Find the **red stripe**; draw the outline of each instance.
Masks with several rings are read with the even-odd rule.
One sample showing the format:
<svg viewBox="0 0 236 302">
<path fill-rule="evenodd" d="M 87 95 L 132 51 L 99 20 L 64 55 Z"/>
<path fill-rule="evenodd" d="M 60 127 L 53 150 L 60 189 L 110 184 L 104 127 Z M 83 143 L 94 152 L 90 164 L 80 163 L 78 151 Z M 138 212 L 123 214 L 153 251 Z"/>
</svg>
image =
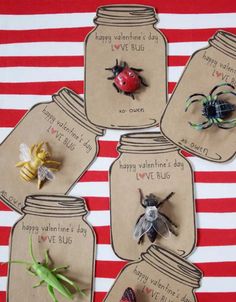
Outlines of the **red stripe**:
<svg viewBox="0 0 236 302">
<path fill-rule="evenodd" d="M 79 67 L 83 67 L 84 65 L 84 57 L 82 56 L 18 56 L 20 57 L 14 56 L 9 56 L 11 57 L 3 56 L 5 57 L 0 57 L 0 67 L 17 67 L 21 66 L 26 67 L 74 67 L 78 66 Z M 185 66 L 189 58 L 189 56 L 168 56 L 168 66 Z"/>
<path fill-rule="evenodd" d="M 107 197 L 86 197 L 85 199 L 89 210 L 91 211 L 102 210 L 110 210 L 110 205 L 109 198 Z"/>
<path fill-rule="evenodd" d="M 0 291 L 0 301 L 2 302 L 6 302 L 6 292 Z M 98 302 L 97 300 L 96 302 Z"/>
<path fill-rule="evenodd" d="M 68 28 L 46 29 L 22 30 L 0 30 L 0 38 L 1 44 L 8 43 L 43 42 L 83 42 L 86 36 L 94 27 L 81 27 L 79 28 Z M 169 42 L 191 42 L 206 41 L 214 35 L 216 31 L 221 28 L 212 28 L 210 29 L 160 29 L 164 34 Z M 223 29 L 232 33 L 236 34 L 236 28 L 225 28 Z"/>
<path fill-rule="evenodd" d="M 80 66 L 80 67 L 84 65 L 84 57 L 82 56 L 31 56 L 33 57 L 27 56 L 28 57 L 22 56 L 18 57 L 12 56 L 14 57 L 0 57 L 0 67 L 17 67 L 21 66 L 28 67 L 73 67 Z"/>
<path fill-rule="evenodd" d="M 197 232 L 198 236 L 197 237 L 197 246 L 221 246 L 236 245 L 236 229 L 198 229 Z"/>
<path fill-rule="evenodd" d="M 9 244 L 9 240 L 11 229 L 11 227 L 6 227 L 0 226 L 0 246 L 7 246 Z M 6 214 L 7 216 L 7 213 Z"/>
<path fill-rule="evenodd" d="M 196 294 L 198 301 L 199 302 L 220 302 L 224 301 L 231 302 L 235 302 L 236 300 L 236 291 L 232 293 L 231 292 L 227 293 L 228 292 L 216 293 L 196 293 Z M 99 302 L 103 300 L 99 300 L 95 302 Z M 217 287 L 215 290 L 217 291 Z"/>
<path fill-rule="evenodd" d="M 0 261 L 0 277 L 2 277 L 7 276 L 8 268 L 8 264 L 6 263 L 1 263 Z M 1 298 L 0 300 L 1 302 Z"/>
<path fill-rule="evenodd" d="M 12 211 L 8 206 L 4 204 L 2 200 L 0 198 L 0 211 Z"/>
<path fill-rule="evenodd" d="M 236 277 L 236 262 L 220 262 L 216 263 L 195 263 L 196 266 L 203 272 L 203 276 L 206 277 Z"/>
<path fill-rule="evenodd" d="M 42 95 L 51 95 L 55 93 L 63 87 L 67 87 L 77 92 L 78 93 L 83 93 L 83 81 L 59 81 L 55 82 L 35 82 L 29 83 L 31 82 L 25 83 L 0 83 L 0 90 L 1 94 L 23 94 Z M 1 116 L 0 119 L 1 121 Z"/>
<path fill-rule="evenodd" d="M 110 236 L 110 226 L 101 226 L 97 227 L 93 227 L 95 231 L 97 240 L 98 245 L 99 244 L 109 244 L 111 243 Z"/>
<path fill-rule="evenodd" d="M 0 38 L 1 44 L 7 43 L 11 43 L 38 42 L 45 42 L 49 41 L 58 42 L 83 42 L 86 36 L 94 27 L 81 27 L 79 28 L 67 28 L 47 29 L 25 30 L 0 30 Z M 68 17 L 69 19 L 69 14 Z"/>
<path fill-rule="evenodd" d="M 204 278 L 205 277 L 235 277 L 236 275 L 236 262 L 223 262 L 221 263 L 194 263 L 203 273 Z M 124 261 L 96 261 L 96 277 L 101 278 L 116 278 L 120 271 L 128 262 Z"/>
<path fill-rule="evenodd" d="M 2 1 L 0 4 L 0 14 L 38 14 L 61 13 L 90 12 L 96 11 L 97 7 L 102 5 L 121 4 L 127 4 L 127 0 L 100 0 L 99 2 L 91 0 L 83 1 L 65 0 L 61 0 L 55 3 L 55 1 L 51 0 L 35 1 L 33 6 L 31 0 L 18 1 L 14 0 L 9 0 L 7 1 Z M 226 4 L 224 0 L 208 0 L 204 1 L 204 5 L 201 0 L 196 0 L 191 2 L 188 0 L 182 0 L 180 6 L 179 0 L 159 0 L 158 2 L 155 0 L 130 0 L 129 3 L 138 4 L 143 4 L 152 6 L 156 7 L 157 11 L 163 13 L 185 13 L 183 14 L 192 13 L 218 13 L 235 12 L 235 4 L 233 1 Z M 196 15 L 195 18 L 199 18 Z"/>
<path fill-rule="evenodd" d="M 228 171 L 224 171 L 226 172 L 196 172 L 194 173 L 195 177 L 195 183 L 236 183 L 236 172 Z M 82 182 L 93 182 L 108 181 L 109 179 L 108 175 L 108 171 L 87 171 L 82 177 L 79 181 Z M 106 153 L 108 157 L 111 157 L 110 154 Z M 103 145 L 101 141 L 100 146 Z"/>
<path fill-rule="evenodd" d="M 82 177 L 80 178 L 79 182 L 108 182 L 108 172 L 106 171 L 86 171 Z"/>
<path fill-rule="evenodd" d="M 196 211 L 199 212 L 206 212 L 204 213 L 210 212 L 215 213 L 232 212 L 236 212 L 236 198 L 214 198 L 212 199 L 196 199 Z"/>
<path fill-rule="evenodd" d="M 106 295 L 106 292 L 95 292 L 94 295 L 94 302 L 103 302 L 104 299 Z M 4 300 L 3 302 L 5 302 Z"/>
<path fill-rule="evenodd" d="M 103 278 L 116 278 L 118 274 L 121 270 L 128 262 L 124 261 L 96 261 L 96 277 Z"/>
<path fill-rule="evenodd" d="M 98 141 L 99 147 L 98 157 L 112 157 L 116 158 L 119 154 L 117 150 L 118 142 L 119 141 L 103 141 L 102 139 Z"/>
<path fill-rule="evenodd" d="M 194 174 L 195 182 L 198 183 L 236 183 L 236 171 L 226 171 L 222 172 L 216 171 L 218 172 L 195 172 Z"/>
</svg>

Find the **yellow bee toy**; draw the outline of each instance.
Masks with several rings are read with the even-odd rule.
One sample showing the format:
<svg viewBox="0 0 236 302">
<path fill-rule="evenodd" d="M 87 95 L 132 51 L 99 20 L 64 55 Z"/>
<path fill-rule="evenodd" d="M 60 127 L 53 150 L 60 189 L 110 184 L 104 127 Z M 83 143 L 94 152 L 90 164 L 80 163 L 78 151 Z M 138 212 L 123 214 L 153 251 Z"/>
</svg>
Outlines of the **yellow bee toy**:
<svg viewBox="0 0 236 302">
<path fill-rule="evenodd" d="M 38 189 L 40 189 L 43 181 L 48 180 L 54 180 L 54 175 L 52 171 L 57 171 L 59 166 L 61 163 L 53 160 L 49 160 L 50 156 L 49 152 L 43 148 L 44 143 L 47 147 L 47 143 L 41 142 L 42 143 L 32 145 L 30 149 L 26 144 L 22 143 L 19 148 L 20 152 L 20 157 L 19 155 L 21 161 L 16 164 L 16 167 L 21 167 L 20 173 L 20 177 L 26 181 L 31 181 L 36 178 L 38 178 Z M 46 167 L 46 165 L 56 165 L 57 167 L 51 168 Z"/>
</svg>

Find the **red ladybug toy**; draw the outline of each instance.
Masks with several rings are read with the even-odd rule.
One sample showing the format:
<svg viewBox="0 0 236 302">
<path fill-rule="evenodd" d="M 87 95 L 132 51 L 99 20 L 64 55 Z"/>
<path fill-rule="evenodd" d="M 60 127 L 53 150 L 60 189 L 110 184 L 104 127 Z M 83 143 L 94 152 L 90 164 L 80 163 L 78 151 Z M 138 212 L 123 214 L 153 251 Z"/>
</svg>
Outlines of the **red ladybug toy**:
<svg viewBox="0 0 236 302">
<path fill-rule="evenodd" d="M 111 70 L 113 74 L 113 76 L 106 78 L 109 80 L 114 80 L 113 85 L 117 91 L 118 93 L 122 93 L 131 97 L 135 99 L 134 95 L 133 93 L 140 88 L 141 84 L 146 87 L 148 86 L 143 80 L 141 76 L 136 72 L 138 72 L 144 71 L 141 69 L 133 68 L 131 67 L 129 68 L 126 62 L 122 62 L 118 65 L 118 59 L 116 59 L 116 64 L 114 67 L 110 68 L 106 68 L 105 70 Z"/>
</svg>

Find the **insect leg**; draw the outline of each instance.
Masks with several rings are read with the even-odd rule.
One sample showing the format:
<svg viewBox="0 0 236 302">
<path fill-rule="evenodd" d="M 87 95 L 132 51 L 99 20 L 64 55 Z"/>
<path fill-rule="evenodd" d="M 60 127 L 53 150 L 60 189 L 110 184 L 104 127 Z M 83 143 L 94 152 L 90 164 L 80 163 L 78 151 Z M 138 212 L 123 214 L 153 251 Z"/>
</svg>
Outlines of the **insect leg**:
<svg viewBox="0 0 236 302">
<path fill-rule="evenodd" d="M 72 281 L 63 275 L 61 274 L 56 274 L 56 277 L 61 280 L 62 280 L 75 288 L 76 290 L 77 291 L 82 294 L 84 295 L 84 293 L 75 282 Z"/>
<path fill-rule="evenodd" d="M 67 269 L 69 268 L 69 265 L 65 266 L 57 267 L 50 271 L 53 272 L 57 272 L 58 270 Z"/>
<path fill-rule="evenodd" d="M 45 142 L 42 142 L 38 144 L 35 151 L 35 154 L 38 154 L 40 151 L 44 143 Z"/>
<path fill-rule="evenodd" d="M 47 288 L 50 296 L 51 296 L 51 297 L 53 301 L 54 302 L 58 302 L 58 301 L 55 295 L 54 290 L 52 286 L 48 284 Z"/>
<path fill-rule="evenodd" d="M 120 92 L 120 91 L 118 87 L 117 87 L 115 83 L 113 83 L 113 85 L 117 91 L 119 94 Z"/>
<path fill-rule="evenodd" d="M 162 200 L 160 201 L 158 205 L 159 205 L 170 199 L 174 194 L 174 192 L 172 192 Z"/>
<path fill-rule="evenodd" d="M 144 203 L 143 205 L 144 196 L 143 192 L 139 187 L 138 191 L 139 189 L 140 197 L 140 202 L 141 206 L 145 208 Z"/>
<path fill-rule="evenodd" d="M 134 101 L 135 98 L 133 94 L 128 92 L 123 92 L 124 94 L 125 95 L 131 97 Z"/>
<path fill-rule="evenodd" d="M 215 86 L 210 92 L 211 97 L 215 90 L 216 90 L 220 87 L 225 86 L 232 87 L 230 88 L 234 89 L 236 88 L 232 85 L 228 83 L 222 83 L 222 84 Z"/>
<path fill-rule="evenodd" d="M 141 72 L 144 70 L 140 68 L 135 68 L 131 67 L 130 69 L 134 71 Z"/>
<path fill-rule="evenodd" d="M 107 77 L 107 80 L 114 80 L 115 78 L 115 76 L 110 76 L 112 77 Z"/>
<path fill-rule="evenodd" d="M 28 273 L 34 276 L 37 276 L 37 274 L 30 269 L 32 268 L 28 268 L 27 271 Z"/>
<path fill-rule="evenodd" d="M 198 101 L 202 101 L 203 100 L 199 98 L 195 99 L 192 98 L 196 97 L 200 97 L 199 96 L 204 98 L 205 102 L 208 101 L 206 96 L 203 94 L 195 94 L 191 95 L 186 101 L 186 105 L 185 110 L 185 113 L 193 102 L 194 103 Z"/>
<path fill-rule="evenodd" d="M 217 125 L 218 127 L 222 129 L 227 129 L 225 130 L 233 128 L 236 126 L 236 118 L 235 118 L 233 119 L 232 119 L 224 121 L 220 121 Z"/>
<path fill-rule="evenodd" d="M 236 95 L 236 93 L 233 91 L 222 91 L 218 93 L 215 95 L 217 97 L 221 95 L 230 94 L 234 95 L 235 97 Z"/>
<path fill-rule="evenodd" d="M 112 70 L 114 68 L 105 68 L 105 70 Z"/>
<path fill-rule="evenodd" d="M 45 250 L 45 264 L 48 265 L 49 263 L 49 250 L 47 250 L 49 249 Z"/>
<path fill-rule="evenodd" d="M 142 85 L 146 87 L 148 87 L 148 85 L 144 82 L 142 77 L 140 75 L 139 78 L 140 80 Z"/>
<path fill-rule="evenodd" d="M 42 182 L 39 178 L 38 180 L 38 189 L 40 189 L 42 184 Z"/>
<path fill-rule="evenodd" d="M 61 162 L 56 161 L 52 160 L 49 160 L 45 161 L 45 164 L 50 164 L 61 165 Z"/>
<path fill-rule="evenodd" d="M 206 121 L 202 123 L 197 124 L 189 122 L 190 126 L 192 126 L 194 129 L 199 130 L 205 129 L 209 128 L 212 124 L 213 122 L 211 120 L 207 120 L 209 121 Z"/>
<path fill-rule="evenodd" d="M 37 284 L 32 287 L 35 288 L 36 288 L 42 285 L 42 284 L 46 281 L 42 280 Z"/>
<path fill-rule="evenodd" d="M 27 162 L 21 161 L 17 163 L 15 163 L 17 164 L 14 166 L 19 167 L 25 166 L 23 165 Z"/>
</svg>

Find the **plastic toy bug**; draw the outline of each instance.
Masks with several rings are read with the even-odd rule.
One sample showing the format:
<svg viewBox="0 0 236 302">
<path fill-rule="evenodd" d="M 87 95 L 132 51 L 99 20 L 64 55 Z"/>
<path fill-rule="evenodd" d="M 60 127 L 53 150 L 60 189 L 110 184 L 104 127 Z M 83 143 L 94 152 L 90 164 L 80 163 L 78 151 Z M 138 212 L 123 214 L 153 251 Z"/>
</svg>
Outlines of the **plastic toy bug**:
<svg viewBox="0 0 236 302">
<path fill-rule="evenodd" d="M 199 102 L 203 105 L 202 114 L 204 116 L 208 119 L 201 123 L 196 123 L 188 122 L 192 127 L 197 130 L 201 130 L 206 129 L 210 127 L 214 124 L 223 129 L 228 129 L 232 128 L 236 126 L 236 118 L 225 120 L 223 120 L 235 110 L 235 105 L 221 99 L 219 97 L 224 95 L 229 94 L 236 96 L 235 92 L 231 90 L 224 90 L 219 92 L 214 95 L 214 93 L 219 87 L 226 86 L 235 89 L 233 85 L 227 83 L 223 83 L 214 87 L 210 92 L 208 96 L 201 94 L 194 94 L 189 97 L 186 102 L 186 106 L 185 111 L 187 111 L 191 104 L 195 102 Z"/>
<path fill-rule="evenodd" d="M 37 177 L 38 179 L 38 189 L 40 189 L 43 181 L 48 180 L 54 180 L 54 175 L 52 171 L 58 171 L 58 167 L 61 163 L 53 160 L 49 160 L 50 156 L 49 152 L 43 149 L 44 142 L 40 142 L 42 143 L 32 145 L 30 149 L 25 143 L 20 144 L 20 159 L 21 161 L 16 164 L 16 167 L 21 167 L 20 176 L 23 180 L 27 181 L 31 181 Z M 50 169 L 45 165 L 53 165 L 58 166 Z"/>
<path fill-rule="evenodd" d="M 133 93 L 141 87 L 141 84 L 146 87 L 148 87 L 148 86 L 143 80 L 143 78 L 137 73 L 143 71 L 143 69 L 128 67 L 127 63 L 125 62 L 120 62 L 120 64 L 118 64 L 118 59 L 116 59 L 116 65 L 110 68 L 105 68 L 105 70 L 109 70 L 113 72 L 113 76 L 106 78 L 109 80 L 114 80 L 113 85 L 117 91 L 118 93 L 122 93 L 126 95 L 132 97 L 130 98 L 135 99 L 134 95 Z"/>
<path fill-rule="evenodd" d="M 124 293 L 120 301 L 121 302 L 136 302 L 136 297 L 134 292 L 132 288 L 128 287 L 124 292 Z"/>
<path fill-rule="evenodd" d="M 160 200 L 153 194 L 149 194 L 145 198 L 141 189 L 139 189 L 140 195 L 140 203 L 145 209 L 145 213 L 140 216 L 136 223 L 134 233 L 134 239 L 138 240 L 138 244 L 143 243 L 145 233 L 149 239 L 153 243 L 156 239 L 158 234 L 163 237 L 167 238 L 171 233 L 177 236 L 174 228 L 177 228 L 177 225 L 172 222 L 167 216 L 159 211 L 159 209 L 163 204 L 165 202 L 171 198 L 174 194 L 173 192 L 169 194 L 165 199 Z"/>
<path fill-rule="evenodd" d="M 57 272 L 63 269 L 68 269 L 68 266 L 62 266 L 54 268 L 49 268 L 49 258 L 48 251 L 45 251 L 45 258 L 44 263 L 41 263 L 36 260 L 33 253 L 32 240 L 31 236 L 29 242 L 29 247 L 30 255 L 33 261 L 33 263 L 28 262 L 20 260 L 16 260 L 8 262 L 10 263 L 24 264 L 30 267 L 26 270 L 31 274 L 39 278 L 40 282 L 32 287 L 34 288 L 38 287 L 45 283 L 47 284 L 48 292 L 54 302 L 58 302 L 54 292 L 55 288 L 61 295 L 70 300 L 73 300 L 73 295 L 67 287 L 60 282 L 62 281 L 74 287 L 76 291 L 85 296 L 85 294 L 75 283 L 65 276 Z"/>
<path fill-rule="evenodd" d="M 136 297 L 134 292 L 132 288 L 128 287 L 124 292 L 124 293 L 120 301 L 121 302 L 136 302 Z"/>
</svg>

